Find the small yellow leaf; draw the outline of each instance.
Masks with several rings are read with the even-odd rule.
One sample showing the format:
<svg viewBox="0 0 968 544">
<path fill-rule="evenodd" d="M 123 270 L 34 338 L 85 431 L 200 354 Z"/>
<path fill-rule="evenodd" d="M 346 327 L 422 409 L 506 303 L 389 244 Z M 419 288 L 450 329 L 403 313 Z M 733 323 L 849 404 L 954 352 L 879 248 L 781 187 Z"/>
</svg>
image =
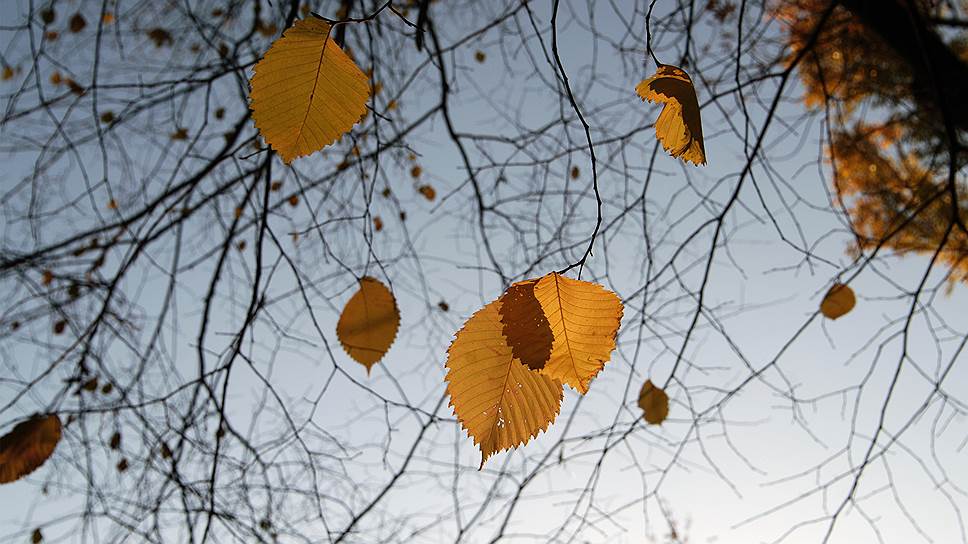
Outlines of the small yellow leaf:
<svg viewBox="0 0 968 544">
<path fill-rule="evenodd" d="M 32 544 L 38 544 L 42 542 L 44 538 L 42 533 L 40 529 L 36 528 L 32 533 L 31 540 Z"/>
<path fill-rule="evenodd" d="M 100 116 L 101 123 L 108 124 L 112 123 L 116 119 L 112 111 L 105 111 Z"/>
<path fill-rule="evenodd" d="M 61 423 L 57 415 L 51 414 L 46 416 L 37 416 L 18 424 L 7 434 L 0 438 L 0 484 L 12 482 L 32 472 L 38 468 L 50 457 L 61 437 Z"/>
<path fill-rule="evenodd" d="M 297 206 L 299 202 L 299 196 L 294 194 L 288 198 L 288 203 L 293 207 Z"/>
<path fill-rule="evenodd" d="M 550 358 L 540 372 L 568 384 L 582 394 L 587 393 L 590 381 L 601 371 L 616 346 L 616 337 L 623 312 L 623 306 L 617 295 L 597 284 L 568 278 L 553 272 L 538 280 L 534 288 L 534 295 L 543 309 L 554 336 L 554 343 Z"/>
<path fill-rule="evenodd" d="M 57 86 L 63 83 L 63 79 L 62 76 L 59 71 L 55 71 L 51 74 L 50 79 L 50 83 L 56 86 Z"/>
<path fill-rule="evenodd" d="M 547 362 L 551 354 L 554 338 L 550 325 L 540 304 L 534 296 L 534 287 L 538 280 L 528 280 L 511 285 L 501 297 L 500 314 L 503 327 L 502 332 L 515 357 L 532 370 L 541 370 Z"/>
<path fill-rule="evenodd" d="M 823 315 L 828 318 L 834 320 L 846 314 L 852 310 L 856 303 L 856 299 L 853 291 L 849 286 L 842 284 L 834 284 L 827 293 L 821 303 L 820 309 Z"/>
<path fill-rule="evenodd" d="M 374 230 L 378 232 L 383 230 L 384 225 L 382 220 L 380 216 L 374 216 L 373 219 Z"/>
<path fill-rule="evenodd" d="M 669 410 L 669 400 L 667 394 L 660 388 L 655 386 L 650 380 L 646 380 L 640 392 L 638 402 L 639 407 L 643 410 L 643 416 L 646 421 L 651 424 L 660 424 L 667 418 Z"/>
<path fill-rule="evenodd" d="M 475 52 L 475 59 L 478 63 L 482 63 L 486 61 L 486 56 L 484 52 L 479 50 Z"/>
<path fill-rule="evenodd" d="M 414 179 L 419 178 L 422 173 L 422 168 L 418 165 L 416 165 L 411 168 L 410 174 Z"/>
<path fill-rule="evenodd" d="M 255 123 L 267 144 L 277 151 L 284 162 L 288 164 L 295 158 L 313 153 L 334 142 L 361 120 L 366 112 L 366 103 L 369 97 L 369 85 L 366 77 L 359 68 L 330 37 L 330 25 L 318 19 L 312 18 L 298 21 L 279 38 L 255 67 L 255 73 L 251 80 L 250 106 Z"/>
<path fill-rule="evenodd" d="M 7 81 L 13 78 L 15 74 L 13 68 L 6 64 L 3 69 L 1 79 Z"/>
<path fill-rule="evenodd" d="M 570 175 L 572 179 L 578 179 L 580 175 L 580 171 L 578 167 L 579 166 L 573 166 L 570 172 Z"/>
<path fill-rule="evenodd" d="M 105 12 L 102 16 L 102 23 L 106 25 L 111 24 L 116 21 L 114 14 L 110 12 Z"/>
<path fill-rule="evenodd" d="M 110 210 L 116 210 L 118 206 L 116 200 L 114 199 L 110 199 L 106 207 Z"/>
<path fill-rule="evenodd" d="M 459 421 L 482 452 L 481 468 L 491 454 L 524 444 L 548 427 L 557 416 L 563 396 L 562 386 L 559 381 L 530 370 L 514 357 L 511 347 L 505 342 L 500 313 L 501 299 L 490 303 L 473 315 L 457 334 L 448 351 L 446 382 L 451 404 Z"/>
<path fill-rule="evenodd" d="M 400 317 L 395 298 L 390 290 L 381 282 L 371 277 L 363 277 L 360 281 L 360 288 L 348 301 L 341 314 L 336 329 L 337 335 L 346 353 L 355 360 L 366 367 L 368 373 L 373 365 L 382 359 L 394 341 L 399 327 Z"/>
<path fill-rule="evenodd" d="M 668 65 L 659 65 L 656 74 L 642 81 L 636 88 L 638 95 L 644 100 L 666 104 L 655 124 L 656 135 L 665 150 L 674 157 L 680 157 L 697 165 L 706 164 L 699 105 L 694 86 L 688 74 L 679 67 Z"/>
<path fill-rule="evenodd" d="M 435 189 L 429 185 L 423 185 L 418 188 L 418 190 L 427 200 L 432 201 L 435 199 L 436 193 Z"/>
<path fill-rule="evenodd" d="M 171 133 L 170 137 L 172 140 L 181 141 L 188 139 L 188 132 L 187 128 L 178 127 L 174 133 Z"/>
</svg>

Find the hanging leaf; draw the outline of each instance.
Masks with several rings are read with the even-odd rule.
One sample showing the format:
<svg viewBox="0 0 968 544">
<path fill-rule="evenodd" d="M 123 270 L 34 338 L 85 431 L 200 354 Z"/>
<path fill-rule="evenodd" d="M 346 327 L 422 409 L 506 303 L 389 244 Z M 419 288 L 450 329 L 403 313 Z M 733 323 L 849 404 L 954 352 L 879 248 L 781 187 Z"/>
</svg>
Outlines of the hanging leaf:
<svg viewBox="0 0 968 544">
<path fill-rule="evenodd" d="M 562 386 L 559 381 L 530 370 L 515 358 L 503 335 L 499 300 L 490 303 L 473 315 L 457 334 L 448 351 L 446 382 L 451 404 L 459 421 L 482 453 L 481 469 L 491 454 L 524 444 L 548 427 L 557 416 L 563 396 Z"/>
<path fill-rule="evenodd" d="M 29 474 L 41 466 L 51 455 L 61 437 L 61 422 L 55 414 L 44 416 L 36 416 L 18 424 L 7 434 L 0 438 L 0 484 L 13 482 Z"/>
<path fill-rule="evenodd" d="M 371 277 L 363 277 L 360 281 L 360 288 L 349 300 L 344 308 L 337 325 L 337 335 L 346 353 L 355 360 L 366 367 L 368 375 L 372 366 L 384 356 L 393 342 L 399 328 L 400 316 L 396 301 L 390 290 L 381 282 Z"/>
<path fill-rule="evenodd" d="M 571 386 L 582 394 L 587 393 L 590 381 L 600 372 L 616 345 L 615 340 L 623 312 L 623 306 L 617 295 L 597 284 L 568 278 L 553 272 L 538 280 L 534 288 L 534 295 L 543 309 L 552 331 L 554 339 L 551 355 L 541 372 Z"/>
<path fill-rule="evenodd" d="M 507 343 L 511 347 L 513 356 L 532 370 L 542 370 L 550 356 L 554 339 L 550 325 L 540 304 L 534 296 L 534 287 L 538 280 L 526 280 L 512 285 L 500 298 L 500 314 L 502 325 L 502 332 Z"/>
<path fill-rule="evenodd" d="M 857 302 L 853 291 L 849 286 L 838 283 L 831 287 L 821 303 L 820 309 L 823 315 L 828 318 L 834 320 L 839 318 L 851 311 Z"/>
<path fill-rule="evenodd" d="M 669 400 L 667 395 L 662 389 L 655 386 L 650 380 L 646 380 L 640 392 L 638 402 L 639 407 L 643 410 L 645 421 L 651 424 L 660 424 L 667 418 L 669 410 Z"/>
<path fill-rule="evenodd" d="M 699 105 L 694 86 L 688 74 L 679 67 L 668 65 L 659 65 L 656 74 L 642 81 L 636 88 L 637 93 L 643 100 L 666 104 L 655 123 L 656 136 L 665 150 L 674 157 L 680 157 L 697 165 L 706 165 Z"/>
<path fill-rule="evenodd" d="M 334 142 L 364 117 L 369 96 L 369 86 L 367 78 L 359 68 L 330 37 L 330 26 L 322 20 L 311 18 L 298 21 L 279 38 L 255 67 L 255 73 L 251 80 L 251 108 L 254 121 L 267 144 L 277 151 L 285 163 L 317 151 Z"/>
</svg>

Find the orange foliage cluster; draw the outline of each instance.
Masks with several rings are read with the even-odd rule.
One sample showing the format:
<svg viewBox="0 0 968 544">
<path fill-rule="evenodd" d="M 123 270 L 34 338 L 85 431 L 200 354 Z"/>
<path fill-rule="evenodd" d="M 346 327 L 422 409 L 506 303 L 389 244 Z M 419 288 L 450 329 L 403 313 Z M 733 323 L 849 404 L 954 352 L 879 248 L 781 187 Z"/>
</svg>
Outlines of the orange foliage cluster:
<svg viewBox="0 0 968 544">
<path fill-rule="evenodd" d="M 847 114 L 866 98 L 874 98 L 893 102 L 905 93 L 911 82 L 910 73 L 898 67 L 903 63 L 880 38 L 843 8 L 837 7 L 827 20 L 810 52 L 798 67 L 800 77 L 805 89 L 804 101 L 808 107 L 822 107 L 828 99 L 836 101 Z M 829 4 L 828 0 L 796 0 L 779 3 L 775 8 L 776 17 L 786 27 L 789 52 L 787 62 L 792 61 L 806 45 L 815 30 L 821 15 Z"/>
<path fill-rule="evenodd" d="M 855 231 L 859 236 L 860 249 L 870 249 L 882 244 L 900 254 L 913 253 L 934 254 L 954 219 L 950 193 L 946 187 L 947 180 L 936 176 L 917 155 L 908 151 L 897 137 L 900 133 L 897 129 L 873 128 L 858 126 L 854 130 L 835 133 L 831 148 L 835 150 L 835 166 L 837 190 L 848 208 Z M 956 224 L 938 258 L 953 268 L 952 280 L 968 280 L 968 236 Z M 959 199 L 959 214 L 963 224 L 968 223 L 968 201 L 962 195 Z M 958 187 L 959 195 L 967 194 L 968 187 Z M 887 154 L 887 150 L 894 150 L 893 157 Z"/>
<path fill-rule="evenodd" d="M 829 106 L 834 127 L 828 152 L 836 174 L 836 188 L 859 238 L 852 250 L 856 252 L 883 246 L 901 255 L 909 253 L 934 254 L 954 219 L 950 192 L 946 191 L 947 152 L 942 122 L 919 106 L 912 95 L 913 75 L 909 67 L 887 43 L 844 8 L 838 7 L 833 11 L 817 37 L 812 49 L 800 62 L 798 70 L 804 89 L 803 103 L 811 108 Z M 824 11 L 829 4 L 826 0 L 794 0 L 775 4 L 776 17 L 785 26 L 789 63 L 808 44 Z M 952 280 L 968 280 L 968 235 L 955 225 L 939 258 L 953 268 Z M 959 197 L 960 217 L 968 223 L 968 197 Z M 953 41 L 949 46 L 968 59 L 963 42 Z M 968 188 L 959 187 L 959 194 L 963 194 Z"/>
</svg>

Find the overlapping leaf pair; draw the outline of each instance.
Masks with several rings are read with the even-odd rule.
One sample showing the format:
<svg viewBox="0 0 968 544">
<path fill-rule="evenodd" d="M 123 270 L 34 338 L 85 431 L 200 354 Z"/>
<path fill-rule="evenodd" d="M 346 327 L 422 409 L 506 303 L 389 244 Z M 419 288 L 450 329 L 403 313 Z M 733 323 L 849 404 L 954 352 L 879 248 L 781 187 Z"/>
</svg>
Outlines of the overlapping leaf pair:
<svg viewBox="0 0 968 544">
<path fill-rule="evenodd" d="M 549 426 L 557 416 L 563 396 L 563 384 L 568 384 L 582 394 L 587 393 L 591 381 L 603 368 L 613 350 L 624 307 L 616 295 L 599 285 L 551 273 L 541 278 L 523 281 L 513 285 L 498 299 L 488 304 L 468 319 L 449 348 L 447 366 L 447 391 L 456 415 L 482 453 L 481 468 L 491 454 L 526 443 Z"/>
</svg>

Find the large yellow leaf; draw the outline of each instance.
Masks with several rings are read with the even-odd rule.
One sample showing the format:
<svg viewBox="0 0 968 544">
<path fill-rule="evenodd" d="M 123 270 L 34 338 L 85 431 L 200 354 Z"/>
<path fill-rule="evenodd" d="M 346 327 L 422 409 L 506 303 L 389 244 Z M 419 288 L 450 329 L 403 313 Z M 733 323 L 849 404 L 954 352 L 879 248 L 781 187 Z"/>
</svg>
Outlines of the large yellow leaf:
<svg viewBox="0 0 968 544">
<path fill-rule="evenodd" d="M 255 67 L 255 73 L 251 80 L 250 104 L 253 120 L 267 143 L 288 163 L 298 157 L 310 154 L 330 144 L 352 128 L 365 114 L 370 91 L 367 77 L 330 37 L 330 26 L 322 20 L 311 18 L 298 21 L 279 38 Z"/>
<path fill-rule="evenodd" d="M 655 124 L 656 135 L 665 150 L 675 157 L 680 157 L 697 165 L 706 165 L 700 111 L 697 96 L 692 81 L 685 71 L 675 66 L 667 65 L 659 65 L 657 72 L 653 76 L 642 81 L 636 88 L 638 95 L 644 100 L 666 104 Z"/>
<path fill-rule="evenodd" d="M 843 284 L 836 284 L 830 288 L 820 305 L 821 313 L 826 317 L 833 320 L 838 319 L 852 310 L 856 303 L 856 299 L 852 289 L 848 286 Z"/>
<path fill-rule="evenodd" d="M 38 468 L 50 457 L 61 437 L 61 422 L 55 414 L 44 416 L 37 416 L 18 424 L 7 434 L 0 438 L 0 484 L 14 481 L 32 472 Z"/>
<path fill-rule="evenodd" d="M 554 339 L 551 355 L 541 372 L 571 386 L 583 394 L 587 393 L 590 382 L 603 367 L 616 345 L 616 336 L 623 312 L 623 306 L 617 295 L 597 284 L 568 278 L 553 272 L 538 280 L 534 288 L 534 295 L 543 309 L 552 331 Z"/>
<path fill-rule="evenodd" d="M 448 351 L 446 382 L 451 404 L 461 424 L 480 448 L 482 455 L 481 466 L 494 453 L 526 443 L 550 425 L 557 416 L 563 396 L 562 384 L 558 381 L 530 370 L 514 356 L 502 333 L 503 326 L 499 310 L 501 303 L 500 299 L 490 303 L 473 315 L 457 334 Z"/>
<path fill-rule="evenodd" d="M 669 400 L 667 394 L 660 388 L 655 386 L 650 380 L 646 380 L 640 392 L 638 402 L 639 407 L 643 410 L 643 416 L 646 421 L 651 424 L 661 424 L 667 417 L 669 410 Z"/>
<path fill-rule="evenodd" d="M 374 278 L 366 276 L 360 279 L 360 288 L 349 300 L 343 310 L 337 324 L 337 335 L 344 349 L 352 358 L 366 367 L 368 373 L 373 365 L 383 357 L 393 342 L 399 327 L 400 315 L 394 296 L 384 284 Z"/>
<path fill-rule="evenodd" d="M 550 358 L 554 337 L 547 318 L 540 304 L 534 296 L 534 287 L 537 281 L 533 279 L 513 284 L 500 298 L 500 313 L 502 325 L 502 332 L 515 357 L 532 370 L 541 370 Z"/>
</svg>

